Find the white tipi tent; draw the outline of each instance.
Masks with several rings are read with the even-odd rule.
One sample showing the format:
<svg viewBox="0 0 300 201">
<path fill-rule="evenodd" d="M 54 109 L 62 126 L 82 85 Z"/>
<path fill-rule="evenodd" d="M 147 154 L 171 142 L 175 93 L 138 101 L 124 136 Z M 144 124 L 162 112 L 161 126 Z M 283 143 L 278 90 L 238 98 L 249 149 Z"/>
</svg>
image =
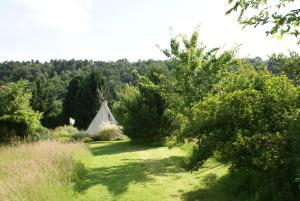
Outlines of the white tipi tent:
<svg viewBox="0 0 300 201">
<path fill-rule="evenodd" d="M 102 125 L 105 123 L 117 124 L 117 122 L 114 117 L 109 108 L 108 105 L 107 100 L 103 101 L 99 110 L 94 118 L 90 124 L 87 130 L 87 131 L 90 135 L 94 135 L 98 133 L 101 129 L 101 125 Z"/>
</svg>

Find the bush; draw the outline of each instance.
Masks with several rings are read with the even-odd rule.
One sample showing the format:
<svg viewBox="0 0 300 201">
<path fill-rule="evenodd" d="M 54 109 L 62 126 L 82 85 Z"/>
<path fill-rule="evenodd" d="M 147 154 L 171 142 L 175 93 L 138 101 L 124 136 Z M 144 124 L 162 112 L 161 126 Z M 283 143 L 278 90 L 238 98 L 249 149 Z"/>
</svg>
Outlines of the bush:
<svg viewBox="0 0 300 201">
<path fill-rule="evenodd" d="M 16 135 L 14 130 L 9 129 L 5 127 L 0 127 L 0 144 L 13 144 L 14 141 L 19 141 L 21 138 Z"/>
<path fill-rule="evenodd" d="M 77 134 L 79 133 L 78 129 L 72 126 L 60 126 L 62 127 L 57 127 L 56 129 L 52 131 L 52 138 L 59 141 L 68 142 L 73 141 L 72 136 Z"/>
<path fill-rule="evenodd" d="M 105 77 L 101 71 L 92 70 L 88 75 L 77 76 L 70 81 L 64 101 L 63 106 L 63 117 L 67 123 L 68 118 L 72 117 L 76 119 L 75 126 L 80 129 L 86 129 L 94 117 L 97 110 L 101 105 L 101 101 L 99 99 L 99 94 L 97 89 L 103 89 L 104 97 L 106 98 L 110 97 L 108 89 L 112 86 L 107 82 Z"/>
<path fill-rule="evenodd" d="M 58 141 L 65 142 L 72 142 L 79 141 L 88 143 L 89 142 L 93 141 L 94 140 L 93 138 L 95 137 L 90 136 L 87 132 L 83 131 L 78 131 L 78 129 L 72 126 L 61 126 L 52 131 L 51 136 L 54 139 Z"/>
<path fill-rule="evenodd" d="M 191 139 L 197 139 L 197 144 L 191 157 L 190 169 L 196 169 L 204 163 L 206 159 L 212 156 L 215 151 L 218 151 L 223 158 L 232 164 L 231 170 L 253 171 L 259 177 L 263 176 L 265 183 L 270 183 L 274 191 L 278 190 L 278 197 L 289 197 L 291 198 L 297 194 L 295 184 L 297 166 L 299 165 L 299 155 L 300 143 L 299 129 L 295 129 L 294 133 L 288 130 L 297 117 L 297 90 L 291 83 L 285 75 L 273 75 L 266 71 L 257 72 L 251 67 L 241 68 L 238 72 L 234 72 L 223 78 L 214 88 L 215 94 L 206 97 L 204 101 L 198 103 L 193 106 L 192 120 L 186 132 Z M 263 200 L 263 194 L 257 193 L 258 200 Z"/>
<path fill-rule="evenodd" d="M 40 141 L 49 140 L 51 137 L 50 131 L 47 128 L 43 127 L 37 127 L 39 128 L 32 129 L 30 132 L 30 137 L 32 141 Z"/>
<path fill-rule="evenodd" d="M 40 120 L 39 122 L 40 114 L 37 112 L 33 111 L 30 105 L 31 93 L 27 82 L 20 81 L 16 83 L 8 83 L 4 85 L 0 85 L 0 131 L 1 129 L 0 135 L 0 139 L 3 143 L 4 140 L 9 141 L 11 136 L 13 139 L 16 135 L 21 138 L 27 137 L 30 132 L 30 130 L 36 128 L 40 127 Z"/>
<path fill-rule="evenodd" d="M 93 141 L 94 140 L 90 137 L 84 137 L 81 141 L 85 143 L 88 143 Z"/>
<path fill-rule="evenodd" d="M 80 131 L 76 133 L 75 133 L 70 136 L 71 139 L 75 141 L 83 141 L 84 138 L 89 137 L 89 134 L 86 132 Z"/>
<path fill-rule="evenodd" d="M 144 85 L 140 85 L 139 87 L 127 86 L 123 92 L 117 94 L 118 100 L 113 106 L 113 111 L 117 118 L 119 122 L 124 128 L 124 132 L 131 140 L 136 141 L 143 141 L 149 143 L 156 143 L 160 141 L 164 138 L 169 135 L 170 122 L 170 118 L 166 114 L 165 109 L 165 104 L 162 98 L 156 90 Z"/>
<path fill-rule="evenodd" d="M 124 136 L 123 136 L 121 127 L 117 125 L 108 123 L 103 123 L 101 126 L 101 130 L 98 132 L 97 137 L 100 141 L 113 141 L 120 140 L 124 139 Z"/>
</svg>

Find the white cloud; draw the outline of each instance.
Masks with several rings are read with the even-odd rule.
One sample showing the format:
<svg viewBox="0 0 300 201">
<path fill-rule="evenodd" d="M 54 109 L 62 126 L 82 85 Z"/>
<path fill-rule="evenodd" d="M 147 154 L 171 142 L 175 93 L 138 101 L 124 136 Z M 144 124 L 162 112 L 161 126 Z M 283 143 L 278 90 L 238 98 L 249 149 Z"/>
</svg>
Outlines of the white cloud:
<svg viewBox="0 0 300 201">
<path fill-rule="evenodd" d="M 86 33 L 88 31 L 89 27 L 90 16 L 88 11 L 92 4 L 92 0 L 17 0 L 20 5 L 25 6 L 27 14 L 26 16 L 28 19 L 33 21 L 43 28 L 48 29 L 55 28 L 67 33 L 74 34 Z"/>
<path fill-rule="evenodd" d="M 266 36 L 264 32 L 267 27 L 242 29 L 237 20 L 237 14 L 228 16 L 224 14 L 228 6 L 227 0 L 212 0 L 203 2 L 198 0 L 125 0 L 20 0 L 0 1 L 0 22 L 1 26 L 0 37 L 0 60 L 13 59 L 17 60 L 32 59 L 48 60 L 52 58 L 87 58 L 105 60 L 113 60 L 126 57 L 131 60 L 154 58 L 159 59 L 165 59 L 164 55 L 154 45 L 159 44 L 163 49 L 169 46 L 170 35 L 169 26 L 173 27 L 175 35 L 181 33 L 189 35 L 200 23 L 200 40 L 210 48 L 220 46 L 229 49 L 238 44 L 243 44 L 240 48 L 240 56 L 260 56 L 264 57 L 274 52 L 286 52 L 287 48 L 300 52 L 300 46 L 297 46 L 294 38 L 285 36 L 282 41 Z"/>
</svg>

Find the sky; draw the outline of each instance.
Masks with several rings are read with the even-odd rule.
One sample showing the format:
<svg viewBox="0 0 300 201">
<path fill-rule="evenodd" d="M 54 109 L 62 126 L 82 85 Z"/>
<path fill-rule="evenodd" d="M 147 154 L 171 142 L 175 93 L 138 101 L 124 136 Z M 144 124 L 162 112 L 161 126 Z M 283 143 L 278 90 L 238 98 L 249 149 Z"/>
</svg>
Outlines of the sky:
<svg viewBox="0 0 300 201">
<path fill-rule="evenodd" d="M 285 52 L 289 49 L 300 52 L 300 47 L 294 38 L 286 36 L 279 40 L 265 35 L 265 28 L 243 28 L 236 22 L 236 15 L 225 16 L 225 12 L 229 7 L 226 0 L 211 0 L 207 1 L 199 0 L 0 0 L 0 61 L 15 60 L 33 60 L 47 61 L 51 59 L 88 59 L 110 61 L 126 58 L 130 61 L 136 61 L 140 59 L 166 59 L 157 46 L 167 49 L 171 37 L 180 34 L 190 35 L 198 25 L 200 30 L 200 39 L 208 48 L 221 47 L 225 50 L 240 46 L 239 56 L 259 57 L 265 58 L 275 52 Z"/>
</svg>

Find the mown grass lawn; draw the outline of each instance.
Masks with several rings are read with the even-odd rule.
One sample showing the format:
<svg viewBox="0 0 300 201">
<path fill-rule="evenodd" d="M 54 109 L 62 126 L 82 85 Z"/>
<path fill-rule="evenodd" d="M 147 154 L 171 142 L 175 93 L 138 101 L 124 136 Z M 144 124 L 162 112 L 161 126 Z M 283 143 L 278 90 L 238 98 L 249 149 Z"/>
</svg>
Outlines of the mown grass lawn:
<svg viewBox="0 0 300 201">
<path fill-rule="evenodd" d="M 191 173 L 186 171 L 180 167 L 180 163 L 185 156 L 185 151 L 179 148 L 155 147 L 149 147 L 134 145 L 129 142 L 117 142 L 113 143 L 107 142 L 97 142 L 89 144 L 93 157 L 84 161 L 88 171 L 83 181 L 76 185 L 76 189 L 78 193 L 78 200 L 83 201 L 108 201 L 112 200 L 125 201 L 162 201 L 167 200 L 171 201 L 182 200 L 219 200 L 223 194 L 217 190 L 212 188 L 211 184 L 219 178 L 227 173 L 228 167 L 211 159 L 199 171 Z"/>
</svg>

